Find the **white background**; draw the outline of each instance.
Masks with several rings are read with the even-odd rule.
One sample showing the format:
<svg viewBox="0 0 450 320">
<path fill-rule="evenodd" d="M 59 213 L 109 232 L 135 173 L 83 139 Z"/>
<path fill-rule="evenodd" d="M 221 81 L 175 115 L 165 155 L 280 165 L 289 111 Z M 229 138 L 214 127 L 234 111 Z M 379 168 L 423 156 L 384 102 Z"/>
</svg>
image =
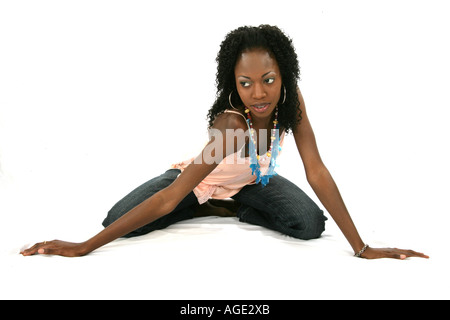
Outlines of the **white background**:
<svg viewBox="0 0 450 320">
<path fill-rule="evenodd" d="M 449 10 L 446 1 L 129 1 L 0 1 L 0 208 L 1 298 L 250 298 L 448 298 L 448 271 L 449 189 L 449 140 L 450 77 Z M 335 179 L 363 239 L 372 245 L 395 246 L 425 252 L 431 256 L 431 260 L 411 259 L 404 261 L 363 261 L 350 258 L 351 250 L 330 217 L 324 239 L 334 240 L 317 243 L 320 252 L 315 255 L 303 248 L 288 252 L 308 259 L 307 275 L 298 267 L 271 272 L 284 274 L 285 288 L 275 277 L 264 280 L 253 278 L 253 290 L 238 287 L 248 278 L 224 281 L 237 272 L 249 273 L 242 261 L 247 255 L 236 255 L 236 240 L 219 239 L 210 233 L 194 244 L 198 247 L 178 266 L 160 266 L 158 277 L 169 277 L 178 272 L 189 279 L 185 272 L 187 264 L 196 281 L 174 276 L 184 290 L 168 290 L 163 281 L 157 295 L 151 286 L 127 283 L 125 273 L 131 272 L 134 280 L 156 276 L 151 262 L 134 272 L 124 269 L 116 296 L 108 290 L 113 280 L 94 270 L 96 261 L 92 256 L 79 259 L 21 257 L 17 253 L 22 247 L 32 243 L 56 238 L 71 241 L 82 241 L 101 230 L 101 222 L 111 206 L 133 188 L 165 170 L 171 163 L 193 157 L 206 141 L 206 115 L 215 98 L 215 58 L 222 40 L 229 31 L 243 25 L 279 25 L 294 41 L 301 68 L 301 88 L 323 160 Z M 317 200 L 304 178 L 303 168 L 292 138 L 288 136 L 280 163 L 279 173 L 291 179 Z M 105 251 L 109 258 L 124 265 L 135 250 Z M 204 290 L 211 276 L 224 286 L 207 294 Z M 223 254 L 219 264 L 207 258 L 218 246 Z M 304 288 L 294 288 L 289 282 L 296 277 L 311 279 L 298 281 Z M 229 237 L 242 237 L 231 221 Z M 85 291 L 91 284 L 105 286 L 107 290 Z M 263 252 L 268 255 L 276 240 L 271 240 Z M 173 244 L 165 254 L 177 253 L 177 245 Z M 177 243 L 186 243 L 181 233 Z M 80 272 L 85 282 L 79 282 Z"/>
</svg>

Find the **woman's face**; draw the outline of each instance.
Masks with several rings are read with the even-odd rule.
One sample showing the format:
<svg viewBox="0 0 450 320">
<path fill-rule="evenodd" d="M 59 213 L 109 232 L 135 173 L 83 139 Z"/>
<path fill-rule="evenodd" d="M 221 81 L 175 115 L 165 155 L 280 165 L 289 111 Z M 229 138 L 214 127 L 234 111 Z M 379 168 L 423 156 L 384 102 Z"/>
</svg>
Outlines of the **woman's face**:
<svg viewBox="0 0 450 320">
<path fill-rule="evenodd" d="M 235 68 L 235 77 L 238 94 L 245 106 L 249 108 L 253 117 L 260 118 L 265 118 L 270 116 L 280 100 L 280 95 L 282 83 L 281 75 L 277 61 L 264 49 L 251 49 L 242 53 L 238 59 Z"/>
</svg>

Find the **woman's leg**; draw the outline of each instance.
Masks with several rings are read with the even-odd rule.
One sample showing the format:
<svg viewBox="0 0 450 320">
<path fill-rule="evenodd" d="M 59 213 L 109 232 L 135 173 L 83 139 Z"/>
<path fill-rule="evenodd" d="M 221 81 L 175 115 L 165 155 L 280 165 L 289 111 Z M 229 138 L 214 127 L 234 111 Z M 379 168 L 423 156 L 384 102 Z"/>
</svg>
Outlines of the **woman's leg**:
<svg viewBox="0 0 450 320">
<path fill-rule="evenodd" d="M 102 223 L 105 228 L 129 211 L 159 191 L 169 186 L 177 177 L 181 171 L 177 169 L 170 169 L 163 174 L 154 178 L 135 189 L 112 207 L 107 216 Z M 170 225 L 180 221 L 193 218 L 194 211 L 199 204 L 197 199 L 193 192 L 184 198 L 172 212 L 124 236 L 125 237 L 131 237 L 145 234 L 155 230 L 163 229 Z"/>
<path fill-rule="evenodd" d="M 325 221 L 328 219 L 323 215 L 323 211 L 298 187 L 287 179 L 278 175 L 271 178 L 269 183 L 264 187 L 260 184 L 250 185 L 246 186 L 237 194 L 233 198 L 242 204 L 237 213 L 240 221 L 262 226 L 299 239 L 312 239 L 320 237 L 325 228 Z"/>
</svg>

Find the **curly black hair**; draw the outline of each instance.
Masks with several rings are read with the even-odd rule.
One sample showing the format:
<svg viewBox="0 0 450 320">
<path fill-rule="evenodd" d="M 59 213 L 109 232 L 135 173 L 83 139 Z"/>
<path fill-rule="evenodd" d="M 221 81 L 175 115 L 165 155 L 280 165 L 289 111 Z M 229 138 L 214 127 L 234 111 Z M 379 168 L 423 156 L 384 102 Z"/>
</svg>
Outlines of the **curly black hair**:
<svg viewBox="0 0 450 320">
<path fill-rule="evenodd" d="M 217 64 L 216 83 L 217 90 L 215 102 L 208 112 L 209 128 L 213 125 L 215 117 L 230 107 L 228 97 L 232 91 L 232 105 L 243 105 L 242 101 L 237 93 L 234 70 L 238 58 L 243 51 L 255 48 L 261 48 L 265 49 L 274 57 L 278 64 L 282 79 L 283 84 L 286 89 L 286 98 L 284 104 L 279 106 L 278 119 L 280 125 L 287 133 L 291 130 L 294 131 L 301 118 L 300 104 L 297 92 L 297 81 L 299 80 L 300 72 L 297 56 L 291 39 L 287 36 L 276 26 L 265 25 L 261 25 L 257 27 L 244 26 L 230 32 L 225 38 L 222 43 L 216 59 Z M 280 100 L 284 99 L 284 88 L 282 87 L 280 95 Z"/>
</svg>

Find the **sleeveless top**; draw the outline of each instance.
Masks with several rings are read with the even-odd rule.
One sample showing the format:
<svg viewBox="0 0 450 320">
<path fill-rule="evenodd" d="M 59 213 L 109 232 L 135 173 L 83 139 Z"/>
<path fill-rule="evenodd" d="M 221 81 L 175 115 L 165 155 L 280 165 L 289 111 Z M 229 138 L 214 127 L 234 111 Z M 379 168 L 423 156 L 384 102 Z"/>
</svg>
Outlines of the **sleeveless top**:
<svg viewBox="0 0 450 320">
<path fill-rule="evenodd" d="M 193 190 L 200 204 L 207 202 L 209 198 L 220 199 L 225 199 L 237 194 L 245 185 L 255 184 L 256 176 L 252 175 L 252 171 L 250 167 L 250 157 L 245 157 L 244 151 L 245 145 L 236 152 L 225 157 L 209 175 L 196 187 Z M 270 162 L 270 158 L 265 154 L 260 156 L 259 160 L 261 173 L 263 175 L 267 172 Z M 171 169 L 180 169 L 182 172 L 189 164 L 193 162 L 194 158 L 171 165 Z M 249 127 L 245 117 L 239 112 L 231 110 L 225 110 L 225 112 L 238 114 L 243 117 Z M 283 146 L 284 135 L 284 131 L 280 137 L 280 146 Z"/>
</svg>

